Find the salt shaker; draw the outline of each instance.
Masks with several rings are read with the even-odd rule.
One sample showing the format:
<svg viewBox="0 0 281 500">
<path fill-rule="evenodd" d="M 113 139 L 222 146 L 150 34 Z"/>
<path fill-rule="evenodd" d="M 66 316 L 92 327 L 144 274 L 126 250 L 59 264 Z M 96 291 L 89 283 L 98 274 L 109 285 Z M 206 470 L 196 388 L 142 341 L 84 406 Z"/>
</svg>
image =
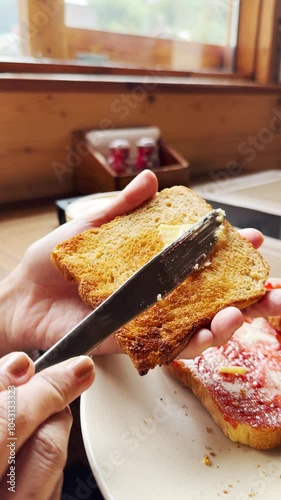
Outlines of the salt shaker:
<svg viewBox="0 0 281 500">
<path fill-rule="evenodd" d="M 135 162 L 135 167 L 137 171 L 145 170 L 146 168 L 151 169 L 155 168 L 159 166 L 159 162 L 156 142 L 153 138 L 145 137 L 139 140 L 136 144 L 137 148 L 137 156 Z"/>
<path fill-rule="evenodd" d="M 108 162 L 112 169 L 117 173 L 121 173 L 125 171 L 129 168 L 129 163 L 130 147 L 129 142 L 125 139 L 116 139 L 110 143 L 109 147 L 110 153 L 108 160 Z"/>
</svg>

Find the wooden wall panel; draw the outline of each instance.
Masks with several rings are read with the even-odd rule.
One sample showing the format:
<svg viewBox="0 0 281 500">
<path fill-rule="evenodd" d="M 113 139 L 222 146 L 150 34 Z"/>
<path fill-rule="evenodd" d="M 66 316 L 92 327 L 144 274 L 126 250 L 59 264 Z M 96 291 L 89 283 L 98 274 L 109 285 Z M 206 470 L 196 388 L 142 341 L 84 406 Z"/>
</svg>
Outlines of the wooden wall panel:
<svg viewBox="0 0 281 500">
<path fill-rule="evenodd" d="M 57 58 L 62 59 L 68 57 L 67 36 L 67 31 L 64 23 L 65 13 L 65 0 L 18 0 L 21 38 L 20 36 L 22 55 L 36 57 Z"/>
<path fill-rule="evenodd" d="M 237 71 L 246 77 L 254 78 L 256 69 L 256 56 L 259 26 L 260 24 L 262 0 L 240 0 L 240 9 L 238 33 L 236 56 L 236 71 Z"/>
<path fill-rule="evenodd" d="M 192 175 L 207 173 L 212 176 L 216 171 L 225 170 L 230 162 L 237 161 L 247 170 L 281 168 L 281 108 L 278 94 L 253 95 L 193 93 L 185 94 L 164 93 L 157 89 L 152 92 L 107 93 L 44 93 L 4 92 L 0 94 L 0 202 L 39 197 L 67 195 L 74 190 L 74 171 L 70 168 L 71 140 L 71 131 L 80 128 L 108 128 L 112 126 L 157 125 L 161 128 L 164 139 L 172 145 L 190 161 L 192 168 Z M 55 165 L 60 165 L 64 173 L 57 178 Z"/>
<path fill-rule="evenodd" d="M 280 33 L 278 32 L 281 15 L 281 0 L 263 0 L 262 3 L 259 29 L 256 54 L 256 70 L 255 74 L 257 82 L 264 84 L 273 82 L 280 76 L 276 74 L 276 67 L 281 63 L 278 60 L 278 50 L 280 54 Z"/>
</svg>

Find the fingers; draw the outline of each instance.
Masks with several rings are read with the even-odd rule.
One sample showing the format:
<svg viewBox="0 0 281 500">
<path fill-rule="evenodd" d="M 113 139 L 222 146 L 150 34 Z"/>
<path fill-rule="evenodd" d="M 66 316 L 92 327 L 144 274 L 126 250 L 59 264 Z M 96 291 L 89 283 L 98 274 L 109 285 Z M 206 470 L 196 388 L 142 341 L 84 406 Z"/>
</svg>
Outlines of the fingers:
<svg viewBox="0 0 281 500">
<path fill-rule="evenodd" d="M 256 229 L 252 228 L 246 228 L 239 231 L 240 234 L 252 243 L 253 246 L 257 249 L 261 246 L 264 240 L 264 238 L 261 232 Z"/>
<path fill-rule="evenodd" d="M 62 489 L 63 487 L 64 477 L 63 472 L 62 472 L 59 480 L 52 494 L 49 498 L 49 500 L 60 500 L 65 497 L 63 496 L 61 496 Z"/>
<path fill-rule="evenodd" d="M 187 346 L 179 355 L 176 359 L 190 359 L 194 358 L 199 355 L 205 350 L 213 345 L 214 339 L 213 335 L 211 331 L 206 329 L 199 329 L 193 336 L 189 342 Z"/>
<path fill-rule="evenodd" d="M 61 496 L 62 489 L 64 480 L 64 476 L 62 471 L 61 476 L 52 494 L 49 499 L 50 500 L 60 500 L 65 497 L 63 496 Z"/>
<path fill-rule="evenodd" d="M 243 316 L 240 310 L 234 307 L 229 307 L 216 314 L 211 323 L 211 330 L 213 334 L 214 338 L 214 346 L 218 346 L 223 345 L 231 338 L 233 334 L 243 323 Z"/>
<path fill-rule="evenodd" d="M 156 177 L 154 173 L 150 170 L 145 170 L 135 178 L 133 180 L 120 194 L 120 195 L 116 201 L 115 207 L 112 207 L 111 218 L 121 214 L 132 210 L 136 208 L 146 201 L 153 197 L 156 193 L 158 188 L 158 182 Z"/>
<path fill-rule="evenodd" d="M 54 414 L 62 411 L 72 401 L 91 385 L 94 379 L 94 366 L 92 360 L 86 356 L 80 356 L 49 368 L 37 374 L 26 384 L 17 388 L 15 417 L 16 435 L 17 439 L 16 444 L 16 451 L 18 452 L 26 441 L 29 439 L 39 426 Z M 3 391 L 0 395 L 0 454 L 1 458 L 0 469 L 0 478 L 4 472 L 10 451 L 6 445 L 7 429 L 7 393 Z"/>
<path fill-rule="evenodd" d="M 281 289 L 276 289 L 267 292 L 258 302 L 251 306 L 243 310 L 244 316 L 253 318 L 256 317 L 280 316 L 281 316 Z"/>
<path fill-rule="evenodd" d="M 206 349 L 213 346 L 219 346 L 225 344 L 230 339 L 233 334 L 243 323 L 243 316 L 240 310 L 233 307 L 229 307 L 219 312 L 212 321 L 210 326 L 210 330 L 206 329 L 201 329 L 194 334 L 187 347 L 182 351 L 178 357 L 178 359 L 186 359 L 193 358 L 201 354 Z"/>
<path fill-rule="evenodd" d="M 72 416 L 69 407 L 65 407 L 67 408 L 61 412 L 51 416 L 47 421 L 42 424 L 23 447 L 16 458 L 16 492 L 11 494 L 13 499 L 18 500 L 25 498 L 37 498 L 40 491 L 40 500 L 59 499 L 60 497 L 62 472 L 66 462 L 68 443 L 72 422 Z M 3 498 L 4 496 L 0 489 L 0 497 Z M 9 498 L 9 494 L 5 497 Z"/>
<path fill-rule="evenodd" d="M 98 226 L 107 222 L 118 216 L 126 213 L 136 208 L 146 201 L 153 197 L 156 193 L 158 188 L 158 182 L 154 173 L 150 170 L 144 170 L 129 183 L 119 194 L 113 201 L 111 205 L 107 206 L 104 210 L 92 214 L 88 213 L 83 219 L 88 221 L 91 226 Z"/>
<path fill-rule="evenodd" d="M 111 205 L 99 212 L 88 213 L 83 218 L 75 219 L 67 223 L 62 225 L 47 235 L 31 245 L 26 252 L 24 260 L 25 266 L 24 268 L 28 270 L 29 279 L 36 279 L 32 277 L 35 270 L 35 272 L 37 282 L 39 276 L 42 283 L 48 282 L 55 280 L 62 284 L 66 281 L 50 263 L 50 253 L 56 245 L 62 241 L 70 238 L 86 230 L 100 225 L 109 221 L 118 215 L 121 215 L 136 208 L 156 194 L 158 187 L 158 182 L 154 173 L 149 170 L 145 170 L 133 179 L 126 187 L 113 201 Z M 40 268 L 40 274 L 36 273 L 38 265 Z M 42 267 L 43 260 L 46 264 Z"/>
<path fill-rule="evenodd" d="M 10 386 L 17 386 L 21 385 L 25 383 L 33 376 L 34 372 L 34 365 L 31 359 L 23 352 L 15 352 L 5 356 L 0 359 L 0 391 L 6 390 Z"/>
</svg>

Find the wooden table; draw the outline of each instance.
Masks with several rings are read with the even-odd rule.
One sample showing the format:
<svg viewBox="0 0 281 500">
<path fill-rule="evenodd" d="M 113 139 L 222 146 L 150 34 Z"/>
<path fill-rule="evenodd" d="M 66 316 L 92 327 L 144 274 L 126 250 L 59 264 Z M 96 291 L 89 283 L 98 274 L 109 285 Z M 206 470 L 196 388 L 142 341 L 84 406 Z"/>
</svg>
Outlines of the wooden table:
<svg viewBox="0 0 281 500">
<path fill-rule="evenodd" d="M 57 227 L 58 223 L 55 206 L 53 202 L 49 201 L 39 201 L 32 203 L 6 206 L 0 206 L 0 279 L 2 279 L 13 270 L 20 261 L 29 245 Z"/>
<path fill-rule="evenodd" d="M 17 265 L 22 258 L 28 246 L 54 229 L 59 225 L 56 208 L 53 201 L 39 201 L 0 207 L 0 280 L 7 276 Z M 69 444 L 68 459 L 65 476 L 65 481 L 63 498 L 79 499 L 79 486 L 87 492 L 87 500 L 93 499 L 98 500 L 103 499 L 97 487 L 93 487 L 94 479 L 90 477 L 91 473 L 85 451 L 81 433 L 80 422 L 80 401 L 78 398 L 71 406 L 74 419 Z M 86 485 L 90 484 L 90 488 Z"/>
</svg>

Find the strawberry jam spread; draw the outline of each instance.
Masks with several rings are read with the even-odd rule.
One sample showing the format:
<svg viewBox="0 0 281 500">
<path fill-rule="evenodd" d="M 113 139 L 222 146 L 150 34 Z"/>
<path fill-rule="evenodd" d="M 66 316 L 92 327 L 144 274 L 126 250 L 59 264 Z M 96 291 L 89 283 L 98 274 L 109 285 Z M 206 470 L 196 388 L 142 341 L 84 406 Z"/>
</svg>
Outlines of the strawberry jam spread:
<svg viewBox="0 0 281 500">
<path fill-rule="evenodd" d="M 266 428 L 275 428 L 281 426 L 281 346 L 275 331 L 265 319 L 259 318 L 245 323 L 223 347 L 215 347 L 207 349 L 204 353 L 193 360 L 181 361 L 182 366 L 187 366 L 196 377 L 200 379 L 203 384 L 215 401 L 219 410 L 227 421 L 235 428 L 239 424 L 246 424 L 253 427 Z"/>
<path fill-rule="evenodd" d="M 279 282 L 266 282 L 265 287 L 266 290 L 280 289 L 281 287 L 281 281 Z"/>
</svg>

